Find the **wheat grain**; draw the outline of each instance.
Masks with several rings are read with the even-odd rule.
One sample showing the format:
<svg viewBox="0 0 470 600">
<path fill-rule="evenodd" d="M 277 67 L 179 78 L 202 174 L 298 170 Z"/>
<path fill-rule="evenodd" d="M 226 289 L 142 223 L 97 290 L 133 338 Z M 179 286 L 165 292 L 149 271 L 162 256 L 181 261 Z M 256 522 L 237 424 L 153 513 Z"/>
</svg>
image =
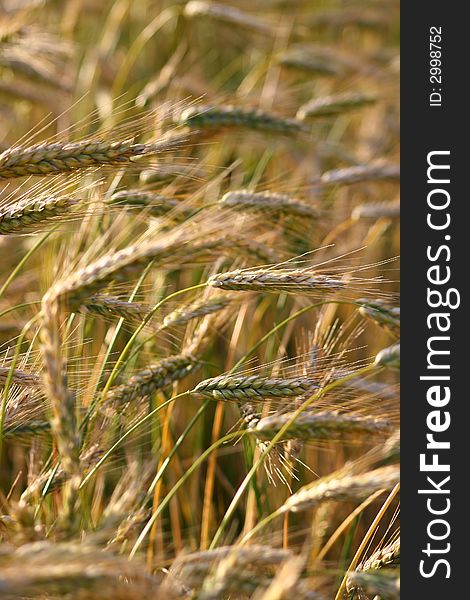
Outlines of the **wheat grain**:
<svg viewBox="0 0 470 600">
<path fill-rule="evenodd" d="M 256 375 L 248 376 L 225 375 L 205 380 L 196 385 L 192 393 L 198 396 L 218 400 L 242 401 L 251 400 L 263 401 L 268 398 L 281 398 L 296 397 L 310 392 L 317 387 L 311 379 L 305 378 L 286 378 L 264 377 Z"/>
<path fill-rule="evenodd" d="M 26 198 L 3 207 L 0 205 L 0 235 L 21 234 L 37 230 L 39 226 L 52 222 L 69 212 L 69 210 L 77 204 L 77 200 L 66 196 L 51 197 Z"/>
<path fill-rule="evenodd" d="M 228 192 L 220 199 L 220 206 L 224 208 L 231 208 L 239 210 L 268 211 L 276 215 L 289 215 L 316 220 L 318 217 L 318 211 L 313 207 L 307 204 L 291 198 L 285 195 L 272 192 L 253 192 L 249 190 L 240 190 Z"/>
<path fill-rule="evenodd" d="M 144 184 L 160 183 L 173 181 L 175 178 L 182 177 L 190 179 L 205 179 L 207 175 L 200 165 L 169 164 L 161 163 L 162 164 L 153 165 L 152 168 L 142 170 L 139 176 L 139 180 Z"/>
<path fill-rule="evenodd" d="M 49 296 L 65 304 L 70 308 L 76 308 L 86 302 L 86 298 L 113 282 L 122 282 L 127 280 L 152 261 L 161 266 L 189 261 L 193 262 L 198 258 L 211 255 L 215 252 L 222 252 L 234 255 L 238 250 L 253 256 L 258 260 L 265 262 L 276 258 L 277 254 L 264 244 L 238 236 L 228 236 L 195 242 L 188 246 L 188 240 L 178 236 L 176 239 L 161 243 L 149 242 L 133 245 L 118 251 L 110 253 L 82 268 L 77 270 L 68 277 L 57 282 L 49 291 Z"/>
<path fill-rule="evenodd" d="M 360 314 L 365 317 L 370 319 L 379 325 L 385 328 L 398 337 L 400 334 L 400 308 L 398 307 L 389 306 L 380 300 L 369 301 L 365 300 L 359 300 L 358 303 L 363 303 L 359 310 Z"/>
<path fill-rule="evenodd" d="M 60 76 L 56 69 L 41 58 L 36 57 L 30 53 L 21 52 L 16 49 L 3 49 L 0 55 L 0 66 L 8 69 L 44 84 L 69 93 L 72 89 L 72 85 L 70 79 L 62 74 Z"/>
<path fill-rule="evenodd" d="M 386 27 L 388 23 L 387 15 L 380 11 L 363 7 L 360 8 L 343 6 L 340 12 L 334 9 L 326 10 L 321 10 L 315 11 L 309 21 L 309 25 L 317 27 L 326 27 L 330 28 L 335 27 L 342 31 L 345 27 L 352 26 L 375 29 L 379 27 Z"/>
<path fill-rule="evenodd" d="M 243 127 L 249 129 L 271 132 L 276 132 L 282 134 L 297 133 L 308 130 L 304 124 L 298 120 L 285 118 L 258 109 L 250 110 L 228 105 L 226 106 L 193 106 L 183 110 L 176 120 L 176 124 L 201 129 L 208 128 L 212 129 L 237 128 Z"/>
<path fill-rule="evenodd" d="M 236 558 L 236 549 L 232 553 L 218 563 L 204 579 L 202 583 L 202 588 L 198 593 L 199 600 L 216 600 L 222 597 L 226 597 L 231 592 L 246 594 L 252 594 L 255 590 L 266 588 L 269 584 L 270 580 L 266 577 L 261 577 L 259 574 L 251 572 L 245 569 L 241 570 L 237 569 Z"/>
<path fill-rule="evenodd" d="M 135 208 L 145 208 L 147 213 L 154 217 L 159 217 L 171 214 L 172 219 L 180 221 L 189 217 L 194 211 L 182 205 L 180 201 L 176 199 L 152 192 L 141 190 L 123 190 L 114 194 L 106 200 L 107 204 Z"/>
<path fill-rule="evenodd" d="M 33 103 L 46 106 L 55 114 L 60 113 L 64 103 L 64 99 L 61 95 L 25 81 L 15 79 L 12 81 L 4 80 L 0 80 L 0 94 L 15 99 L 26 100 Z"/>
<path fill-rule="evenodd" d="M 110 389 L 106 396 L 106 404 L 115 408 L 119 405 L 128 404 L 149 396 L 156 391 L 163 388 L 171 383 L 182 379 L 197 368 L 200 365 L 194 356 L 181 354 L 162 359 L 157 363 L 148 366 L 134 375 L 125 383 Z"/>
<path fill-rule="evenodd" d="M 171 570 L 174 575 L 178 575 L 184 568 L 194 565 L 202 572 L 207 574 L 215 563 L 225 559 L 230 556 L 234 558 L 234 563 L 237 567 L 244 568 L 249 568 L 256 567 L 263 568 L 280 565 L 292 556 L 291 550 L 285 549 L 279 549 L 270 547 L 265 545 L 233 546 L 226 545 L 210 550 L 196 552 L 178 557 L 174 563 Z"/>
<path fill-rule="evenodd" d="M 141 564 L 137 561 L 130 562 L 127 558 L 116 555 L 111 552 L 104 552 L 90 540 L 79 540 L 72 542 L 61 542 L 41 541 L 21 545 L 19 548 L 9 548 L 8 558 L 4 561 L 1 578 L 2 592 L 7 597 L 65 597 L 77 600 L 150 600 L 156 598 L 155 591 L 159 589 L 159 583 L 157 579 L 147 574 Z"/>
<path fill-rule="evenodd" d="M 305 486 L 288 498 L 281 508 L 281 512 L 297 512 L 312 508 L 325 501 L 339 501 L 343 502 L 354 501 L 359 501 L 369 496 L 379 490 L 389 490 L 399 481 L 399 470 L 397 466 L 391 465 L 361 474 L 345 475 L 339 478 L 333 476 L 321 479 Z"/>
<path fill-rule="evenodd" d="M 351 216 L 353 220 L 367 219 L 390 218 L 398 218 L 400 215 L 400 201 L 397 200 L 392 202 L 379 202 L 363 204 L 354 208 Z"/>
<path fill-rule="evenodd" d="M 104 317 L 115 316 L 129 320 L 136 319 L 143 319 L 148 313 L 150 309 L 146 306 L 138 303 L 126 301 L 114 297 L 101 294 L 95 294 L 86 300 L 85 304 L 80 307 L 80 311 L 97 314 Z"/>
<path fill-rule="evenodd" d="M 11 377 L 11 382 L 14 384 L 25 387 L 38 387 L 40 384 L 40 378 L 38 375 L 26 372 L 20 369 L 14 369 Z M 0 367 L 0 385 L 4 385 L 6 382 L 10 372 L 10 369 L 7 367 Z"/>
<path fill-rule="evenodd" d="M 229 6 L 204 0 L 191 0 L 185 4 L 184 13 L 187 18 L 204 17 L 214 19 L 232 25 L 244 27 L 265 34 L 272 34 L 273 30 L 270 25 L 259 18 L 249 14 L 233 6 Z"/>
<path fill-rule="evenodd" d="M 376 102 L 376 98 L 371 95 L 356 93 L 346 93 L 329 96 L 325 96 L 313 99 L 301 106 L 297 112 L 296 117 L 301 120 L 319 117 L 329 117 L 338 115 L 348 111 L 370 105 Z"/>
<path fill-rule="evenodd" d="M 84 140 L 79 142 L 65 142 L 43 143 L 27 147 L 19 146 L 10 148 L 0 153 L 0 180 L 33 175 L 53 175 L 104 166 L 119 166 L 133 164 L 133 159 L 144 156 L 157 155 L 173 149 L 179 147 L 185 138 L 184 136 L 175 136 L 153 143 L 136 143 L 131 140 L 114 141 L 107 141 L 99 139 Z"/>
<path fill-rule="evenodd" d="M 390 436 L 383 444 L 380 448 L 379 456 L 377 460 L 375 460 L 375 466 L 379 467 L 394 463 L 400 460 L 400 430 L 398 430 Z"/>
<path fill-rule="evenodd" d="M 359 165 L 328 171 L 322 174 L 320 181 L 323 185 L 350 185 L 363 182 L 387 180 L 397 181 L 400 176 L 400 168 L 399 164 L 379 161 L 366 165 Z"/>
<path fill-rule="evenodd" d="M 374 595 L 384 600 L 400 600 L 400 578 L 395 569 L 391 572 L 381 570 L 379 571 L 369 571 L 366 572 L 360 571 L 349 572 L 347 579 L 347 589 L 349 593 L 359 590 L 368 595 Z"/>
<path fill-rule="evenodd" d="M 217 274 L 208 279 L 208 286 L 226 290 L 270 292 L 302 293 L 307 294 L 315 292 L 328 292 L 332 293 L 340 291 L 345 288 L 345 282 L 338 278 L 308 270 L 283 269 L 269 270 L 257 269 L 259 270 L 239 270 Z"/>
<path fill-rule="evenodd" d="M 15 438 L 23 436 L 35 436 L 35 435 L 50 431 L 50 423 L 46 421 L 26 421 L 28 422 L 17 423 L 13 425 L 6 425 L 3 430 L 3 434 L 5 438 Z"/>
<path fill-rule="evenodd" d="M 70 480 L 70 474 L 65 471 L 62 465 L 58 465 L 36 476 L 28 485 L 21 496 L 20 503 L 25 504 L 29 502 L 38 494 L 49 494 L 61 488 L 64 484 Z M 80 470 L 82 474 L 86 474 L 98 461 L 102 455 L 102 451 L 97 443 L 82 451 L 80 455 Z"/>
<path fill-rule="evenodd" d="M 400 343 L 397 343 L 384 349 L 377 354 L 375 361 L 375 365 L 386 367 L 392 369 L 400 369 Z"/>
<path fill-rule="evenodd" d="M 234 296 L 227 294 L 219 294 L 212 297 L 207 297 L 176 309 L 166 316 L 163 320 L 163 327 L 166 328 L 183 325 L 194 319 L 219 312 L 235 301 Z"/>
<path fill-rule="evenodd" d="M 367 434 L 375 434 L 390 431 L 392 426 L 389 420 L 372 417 L 342 414 L 337 411 L 323 411 L 311 414 L 302 414 L 292 423 L 284 434 L 283 438 L 300 439 L 304 440 L 315 439 L 331 439 L 336 435 L 344 433 Z M 261 419 L 251 431 L 253 435 L 265 439 L 272 439 L 286 423 L 291 420 L 292 415 L 288 414 L 274 415 Z"/>
<path fill-rule="evenodd" d="M 376 551 L 358 566 L 358 570 L 365 571 L 394 567 L 400 564 L 400 538 L 397 539 Z"/>
<path fill-rule="evenodd" d="M 288 49 L 279 55 L 278 60 L 279 64 L 286 68 L 292 69 L 296 69 L 323 76 L 333 76 L 340 75 L 343 70 L 341 64 L 331 58 L 321 53 L 314 52 L 313 50 L 302 47 L 295 47 Z"/>
</svg>

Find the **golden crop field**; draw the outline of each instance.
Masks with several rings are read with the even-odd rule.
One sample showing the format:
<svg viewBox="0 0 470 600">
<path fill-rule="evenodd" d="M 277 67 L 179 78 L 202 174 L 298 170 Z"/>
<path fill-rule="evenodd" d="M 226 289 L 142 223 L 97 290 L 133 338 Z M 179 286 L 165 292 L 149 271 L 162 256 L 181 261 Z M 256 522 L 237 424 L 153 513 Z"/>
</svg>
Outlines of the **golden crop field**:
<svg viewBox="0 0 470 600">
<path fill-rule="evenodd" d="M 171 599 L 224 600 L 392 600 L 399 597 L 399 368 L 400 364 L 399 253 L 399 3 L 395 0 L 232 0 L 2 0 L 0 14 L 0 598 L 10 599 L 150 600 Z"/>
</svg>

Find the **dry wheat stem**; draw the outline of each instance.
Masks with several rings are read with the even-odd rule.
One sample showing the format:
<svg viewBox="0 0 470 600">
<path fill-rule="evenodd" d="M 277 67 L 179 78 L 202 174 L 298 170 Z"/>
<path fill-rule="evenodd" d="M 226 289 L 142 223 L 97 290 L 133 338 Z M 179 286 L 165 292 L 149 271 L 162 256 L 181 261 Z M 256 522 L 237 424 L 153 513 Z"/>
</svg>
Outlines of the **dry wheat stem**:
<svg viewBox="0 0 470 600">
<path fill-rule="evenodd" d="M 62 357 L 62 345 L 59 332 L 60 324 L 60 307 L 47 293 L 42 302 L 41 348 L 43 359 L 43 367 L 44 389 L 51 406 L 52 414 L 51 424 L 53 433 L 57 443 L 64 469 L 70 476 L 79 482 L 80 474 L 80 438 L 77 426 L 75 412 L 75 400 L 73 394 L 67 385 L 67 379 Z"/>
</svg>

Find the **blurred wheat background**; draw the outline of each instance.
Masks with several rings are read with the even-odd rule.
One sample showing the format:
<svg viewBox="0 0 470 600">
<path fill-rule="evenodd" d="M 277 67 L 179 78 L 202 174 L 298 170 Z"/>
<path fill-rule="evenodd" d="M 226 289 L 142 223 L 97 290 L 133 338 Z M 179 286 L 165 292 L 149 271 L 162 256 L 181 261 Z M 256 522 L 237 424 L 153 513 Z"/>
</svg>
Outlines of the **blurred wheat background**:
<svg viewBox="0 0 470 600">
<path fill-rule="evenodd" d="M 1 598 L 140 599 L 393 599 L 399 597 L 399 260 L 399 3 L 395 0 L 233 0 L 229 2 L 144 0 L 3 0 L 0 4 L 0 588 Z"/>
</svg>

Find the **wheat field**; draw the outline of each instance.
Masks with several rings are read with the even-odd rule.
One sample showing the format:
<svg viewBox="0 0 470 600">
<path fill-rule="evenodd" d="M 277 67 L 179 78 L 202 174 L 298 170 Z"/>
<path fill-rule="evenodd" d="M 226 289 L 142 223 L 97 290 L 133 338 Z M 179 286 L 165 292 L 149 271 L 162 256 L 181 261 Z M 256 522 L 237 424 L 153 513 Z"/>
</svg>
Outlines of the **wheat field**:
<svg viewBox="0 0 470 600">
<path fill-rule="evenodd" d="M 400 596 L 399 463 L 400 310 L 399 305 L 399 5 L 397 0 L 274 0 L 215 2 L 203 0 L 5 0 L 0 3 L 0 593 L 1 599 L 117 599 L 392 600 Z"/>
</svg>

